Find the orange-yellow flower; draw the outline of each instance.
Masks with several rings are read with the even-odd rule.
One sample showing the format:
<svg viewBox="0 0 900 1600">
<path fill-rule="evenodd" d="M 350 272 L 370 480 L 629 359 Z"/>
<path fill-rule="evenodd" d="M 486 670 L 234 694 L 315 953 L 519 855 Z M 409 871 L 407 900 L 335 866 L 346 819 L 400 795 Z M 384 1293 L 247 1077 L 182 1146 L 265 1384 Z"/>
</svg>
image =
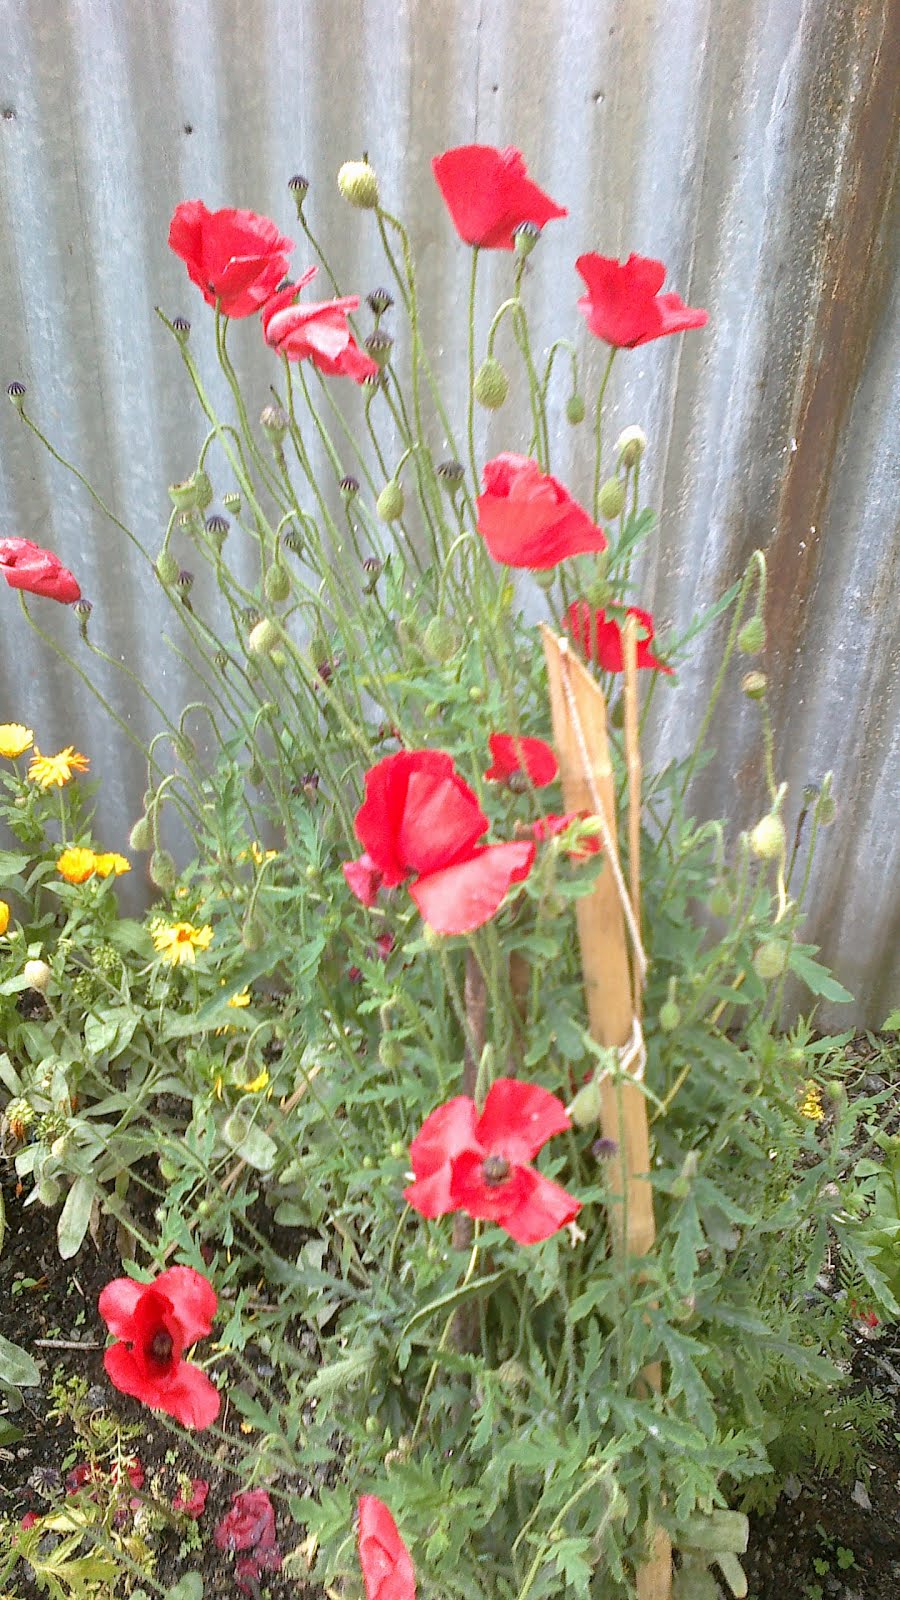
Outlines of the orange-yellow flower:
<svg viewBox="0 0 900 1600">
<path fill-rule="evenodd" d="M 74 773 L 88 771 L 89 759 L 75 751 L 71 744 L 55 756 L 43 757 L 35 744 L 34 754 L 29 765 L 28 777 L 44 789 L 54 786 L 62 787 L 69 781 Z"/>
<path fill-rule="evenodd" d="M 64 879 L 71 884 L 82 884 L 95 872 L 97 859 L 92 849 L 81 847 L 69 847 L 63 851 L 56 864 L 57 870 Z"/>
<path fill-rule="evenodd" d="M 124 856 L 115 852 L 106 852 L 95 855 L 95 870 L 100 877 L 105 878 L 112 874 L 118 876 L 131 871 L 131 864 Z"/>
<path fill-rule="evenodd" d="M 238 862 L 251 858 L 256 866 L 260 866 L 269 860 L 277 858 L 279 851 L 272 849 L 265 851 L 258 841 L 253 841 L 248 850 L 241 851 L 237 858 Z"/>
<path fill-rule="evenodd" d="M 178 922 L 174 924 L 159 924 L 152 932 L 153 943 L 158 953 L 173 966 L 184 964 L 195 964 L 195 949 L 206 950 L 213 939 L 213 929 L 208 924 L 198 928 L 189 922 Z"/>
<path fill-rule="evenodd" d="M 15 759 L 32 746 L 34 737 L 33 731 L 23 725 L 15 723 L 0 724 L 0 756 L 9 759 Z"/>
<path fill-rule="evenodd" d="M 0 936 L 6 933 L 10 919 L 10 908 L 7 902 L 0 900 Z"/>
</svg>

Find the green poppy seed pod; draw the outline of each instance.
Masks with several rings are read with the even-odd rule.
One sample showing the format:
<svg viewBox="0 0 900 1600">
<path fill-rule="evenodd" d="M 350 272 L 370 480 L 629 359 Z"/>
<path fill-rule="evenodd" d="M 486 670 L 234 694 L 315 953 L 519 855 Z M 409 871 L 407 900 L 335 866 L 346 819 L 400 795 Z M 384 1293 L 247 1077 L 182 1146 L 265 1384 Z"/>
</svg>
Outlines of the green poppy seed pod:
<svg viewBox="0 0 900 1600">
<path fill-rule="evenodd" d="M 270 602 L 277 603 L 285 601 L 291 593 L 291 581 L 287 570 L 278 563 L 274 563 L 267 571 L 264 585 L 265 595 Z"/>
<path fill-rule="evenodd" d="M 366 301 L 375 316 L 380 317 L 394 305 L 393 297 L 389 291 L 382 287 L 378 287 L 367 294 Z"/>
<path fill-rule="evenodd" d="M 26 393 L 25 385 L 16 379 L 7 386 L 7 395 L 10 401 L 21 415 L 24 407 L 24 400 Z"/>
<path fill-rule="evenodd" d="M 171 586 L 175 584 L 178 578 L 179 566 L 177 559 L 167 550 L 165 549 L 159 552 L 155 565 L 157 575 L 162 583 L 167 586 Z"/>
<path fill-rule="evenodd" d="M 241 940 L 244 948 L 251 952 L 256 952 L 261 948 L 265 940 L 265 932 L 262 924 L 256 916 L 249 914 L 245 916 L 242 926 Z"/>
<path fill-rule="evenodd" d="M 580 394 L 574 393 L 569 398 L 566 405 L 566 418 L 571 425 L 576 426 L 585 420 L 586 408 L 584 400 Z"/>
<path fill-rule="evenodd" d="M 772 812 L 759 821 L 749 834 L 750 847 L 754 855 L 763 860 L 776 860 L 782 856 L 786 847 L 786 838 L 784 825 L 780 817 Z"/>
<path fill-rule="evenodd" d="M 255 624 L 248 635 L 247 647 L 251 654 L 264 655 L 269 654 L 278 643 L 280 637 L 278 628 L 270 619 L 264 618 Z"/>
<path fill-rule="evenodd" d="M 263 409 L 260 415 L 260 425 L 268 438 L 274 444 L 279 444 L 283 439 L 288 427 L 289 421 L 288 416 L 280 406 L 273 404 L 267 404 Z"/>
<path fill-rule="evenodd" d="M 779 977 L 785 972 L 788 960 L 788 949 L 782 941 L 770 940 L 762 943 L 754 954 L 752 962 L 755 972 L 764 981 L 770 981 Z"/>
<path fill-rule="evenodd" d="M 622 431 L 615 443 L 614 450 L 624 465 L 629 468 L 635 467 L 640 461 L 647 446 L 647 436 L 639 426 L 632 425 Z"/>
<path fill-rule="evenodd" d="M 727 917 L 732 911 L 732 898 L 725 884 L 717 884 L 713 890 L 708 903 L 710 912 L 715 916 L 722 918 Z"/>
<path fill-rule="evenodd" d="M 52 975 L 49 965 L 44 960 L 37 959 L 28 961 L 24 964 L 22 975 L 29 987 L 42 994 L 46 993 L 50 983 Z"/>
<path fill-rule="evenodd" d="M 239 516 L 241 509 L 241 496 L 239 492 L 235 491 L 228 491 L 223 496 L 222 503 L 224 508 L 235 516 Z"/>
<path fill-rule="evenodd" d="M 433 617 L 424 630 L 422 641 L 426 653 L 438 662 L 445 663 L 452 659 L 459 647 L 459 636 L 452 622 L 447 617 Z"/>
<path fill-rule="evenodd" d="M 457 493 L 463 482 L 465 475 L 465 470 L 461 462 L 454 459 L 447 459 L 437 464 L 435 470 L 438 477 L 451 497 Z"/>
<path fill-rule="evenodd" d="M 341 195 L 352 205 L 361 209 L 377 209 L 379 205 L 379 191 L 377 175 L 367 161 L 351 161 L 343 164 L 338 173 L 338 185 Z"/>
<path fill-rule="evenodd" d="M 660 1008 L 658 1020 L 660 1028 L 663 1032 L 668 1033 L 674 1032 L 679 1026 L 681 1021 L 681 1011 L 676 1001 L 672 999 L 667 999 Z"/>
<path fill-rule="evenodd" d="M 174 507 L 179 511 L 188 511 L 197 507 L 197 494 L 195 482 L 193 475 L 177 483 L 170 484 L 168 491 Z"/>
<path fill-rule="evenodd" d="M 379 368 L 384 368 L 390 360 L 392 347 L 394 342 L 392 336 L 382 329 L 375 329 L 364 341 L 366 351 Z"/>
<path fill-rule="evenodd" d="M 152 854 L 149 865 L 149 875 L 152 883 L 164 893 L 170 893 L 177 883 L 177 870 L 175 862 L 170 853 L 164 849 L 156 849 Z"/>
<path fill-rule="evenodd" d="M 149 818 L 143 814 L 134 824 L 129 835 L 129 845 L 132 850 L 141 853 L 150 850 L 153 843 L 152 828 Z"/>
<path fill-rule="evenodd" d="M 625 490 L 621 482 L 617 478 L 613 477 L 608 479 L 601 485 L 598 496 L 598 508 L 601 516 L 610 520 L 619 516 L 625 506 Z"/>
<path fill-rule="evenodd" d="M 189 338 L 191 329 L 191 325 L 189 320 L 180 315 L 173 318 L 171 326 L 177 340 L 181 346 L 185 346 Z"/>
<path fill-rule="evenodd" d="M 509 390 L 509 378 L 498 360 L 489 356 L 483 362 L 475 378 L 474 387 L 475 398 L 482 407 L 491 411 L 499 409 L 505 403 Z"/>
<path fill-rule="evenodd" d="M 553 588 L 557 578 L 557 574 L 555 570 L 551 569 L 541 569 L 533 571 L 532 575 L 539 586 L 545 593 L 549 593 Z"/>
<path fill-rule="evenodd" d="M 229 531 L 230 524 L 226 518 L 215 513 L 206 520 L 206 531 L 216 550 L 221 551 Z"/>
<path fill-rule="evenodd" d="M 597 1122 L 599 1118 L 601 1105 L 600 1086 L 593 1076 L 578 1092 L 568 1108 L 571 1121 L 577 1128 L 586 1128 Z"/>
<path fill-rule="evenodd" d="M 304 202 L 310 187 L 309 181 L 304 175 L 296 174 L 288 180 L 288 187 L 295 201 L 298 219 L 302 219 Z"/>
<path fill-rule="evenodd" d="M 747 621 L 738 633 L 737 642 L 738 649 L 745 654 L 751 655 L 759 653 L 765 647 L 766 639 L 765 625 L 762 617 L 757 613 Z"/>
<path fill-rule="evenodd" d="M 756 700 L 762 699 L 765 695 L 767 687 L 767 679 L 765 674 L 757 671 L 753 671 L 746 674 L 741 681 L 742 692 L 749 698 Z"/>
<path fill-rule="evenodd" d="M 391 479 L 385 485 L 381 491 L 376 502 L 376 511 L 379 518 L 386 523 L 391 523 L 399 519 L 403 514 L 405 501 L 402 486 L 397 479 Z"/>
<path fill-rule="evenodd" d="M 530 255 L 541 237 L 542 229 L 536 224 L 529 221 L 523 221 L 514 228 L 513 237 L 515 252 L 520 258 L 525 259 Z"/>
</svg>

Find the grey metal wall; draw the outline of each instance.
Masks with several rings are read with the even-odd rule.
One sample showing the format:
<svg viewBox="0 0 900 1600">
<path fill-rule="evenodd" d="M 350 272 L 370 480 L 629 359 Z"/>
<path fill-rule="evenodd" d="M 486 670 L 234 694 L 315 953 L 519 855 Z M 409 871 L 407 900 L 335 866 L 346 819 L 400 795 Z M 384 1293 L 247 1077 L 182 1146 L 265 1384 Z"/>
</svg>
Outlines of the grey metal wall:
<svg viewBox="0 0 900 1600">
<path fill-rule="evenodd" d="M 573 303 L 581 287 L 571 265 L 580 250 L 661 255 L 685 300 L 710 308 L 710 328 L 630 353 L 616 364 L 611 427 L 640 421 L 653 438 L 649 485 L 663 524 L 642 576 L 645 603 L 672 625 L 726 588 L 757 544 L 768 550 L 771 584 L 767 670 L 774 685 L 780 769 L 795 795 L 833 766 L 840 813 L 821 854 L 807 932 L 860 1000 L 860 1015 L 877 1026 L 900 989 L 898 918 L 897 427 L 895 174 L 900 11 L 893 0 L 178 0 L 3 0 L 0 63 L 1 283 L 0 378 L 26 381 L 33 412 L 154 549 L 167 516 L 166 484 L 189 470 L 201 429 L 184 393 L 178 358 L 152 307 L 192 316 L 202 359 L 210 358 L 210 324 L 165 241 L 175 203 L 192 196 L 269 213 L 296 237 L 286 179 L 299 169 L 314 181 L 307 210 L 350 286 L 364 292 L 384 276 L 370 228 L 337 199 L 332 180 L 340 161 L 368 149 L 390 204 L 408 219 L 418 248 L 430 343 L 457 389 L 462 375 L 466 253 L 453 235 L 429 173 L 432 153 L 471 140 L 520 146 L 537 178 L 571 213 L 543 238 L 530 283 L 540 344 L 563 332 L 589 345 Z M 126 657 L 172 709 L 191 693 L 187 674 L 160 644 L 165 611 L 147 570 L 72 481 L 39 450 L 10 409 L 0 413 L 0 531 L 37 537 L 69 560 L 95 604 L 92 631 L 111 655 Z M 106 848 L 121 848 L 144 787 L 138 763 L 69 672 L 26 629 L 13 596 L 0 594 L 0 719 L 28 720 L 47 750 L 74 739 L 103 779 L 99 825 Z M 744 825 L 758 814 L 762 790 L 756 725 L 735 694 L 725 714 L 730 754 L 711 768 L 699 801 Z M 703 710 L 719 641 L 711 636 L 662 704 L 653 739 L 663 753 L 684 750 Z M 262 405 L 267 366 L 256 327 L 239 327 L 233 343 Z M 153 715 L 114 673 L 103 673 L 102 686 L 141 735 L 156 731 Z M 576 490 L 585 486 L 587 443 L 572 433 L 563 443 L 559 469 Z M 34 608 L 49 633 L 76 645 L 74 618 L 48 604 Z M 486 278 L 500 296 L 508 263 L 493 261 Z M 505 420 L 490 442 L 517 447 Z"/>
</svg>

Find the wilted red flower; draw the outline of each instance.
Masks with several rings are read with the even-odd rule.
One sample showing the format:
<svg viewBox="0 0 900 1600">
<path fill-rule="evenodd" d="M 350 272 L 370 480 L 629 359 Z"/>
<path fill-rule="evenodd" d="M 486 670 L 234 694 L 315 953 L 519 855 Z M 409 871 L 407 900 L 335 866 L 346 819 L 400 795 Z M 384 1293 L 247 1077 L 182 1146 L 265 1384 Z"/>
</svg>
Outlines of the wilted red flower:
<svg viewBox="0 0 900 1600">
<path fill-rule="evenodd" d="M 442 751 L 400 751 L 383 759 L 366 773 L 366 798 L 356 815 L 356 830 L 365 852 L 359 860 L 343 865 L 349 887 L 366 903 L 377 873 L 383 886 L 393 888 L 414 873 L 408 889 L 425 922 L 441 934 L 466 934 L 494 916 L 511 884 L 525 880 L 534 859 L 534 844 L 524 841 L 481 846 L 477 842 L 490 826 L 476 796 L 455 770 L 451 756 Z"/>
<path fill-rule="evenodd" d="M 633 348 L 663 336 L 704 326 L 708 319 L 707 311 L 687 307 L 676 293 L 660 293 L 667 271 L 662 262 L 632 254 L 623 265 L 615 259 L 589 253 L 578 258 L 576 266 L 589 291 L 579 299 L 578 305 L 592 333 L 612 346 L 623 348 Z"/>
<path fill-rule="evenodd" d="M 207 1428 L 219 1413 L 220 1398 L 217 1389 L 200 1369 L 182 1359 L 183 1350 L 210 1333 L 218 1301 L 210 1283 L 192 1268 L 176 1266 L 157 1276 L 149 1285 L 124 1278 L 114 1280 L 102 1290 L 97 1308 L 118 1341 L 104 1352 L 104 1366 L 114 1386 L 154 1409 L 163 1410 L 191 1429 Z"/>
<path fill-rule="evenodd" d="M 0 540 L 0 570 L 10 587 L 68 604 L 80 600 L 81 592 L 78 582 L 53 553 L 24 538 L 14 537 Z"/>
<path fill-rule="evenodd" d="M 542 842 L 567 832 L 572 825 L 589 817 L 589 812 L 570 812 L 565 814 L 548 814 L 536 820 L 530 827 L 535 841 Z M 581 861 L 599 853 L 602 848 L 602 841 L 597 834 L 585 834 L 579 840 L 577 845 L 571 848 L 568 853 L 573 861 Z"/>
<path fill-rule="evenodd" d="M 200 288 L 206 302 L 214 307 L 218 304 L 225 315 L 238 318 L 254 315 L 272 295 L 288 271 L 290 253 L 295 249 L 293 242 L 280 234 L 273 221 L 249 211 L 226 208 L 211 213 L 201 200 L 179 203 L 172 218 L 168 240 L 170 248 L 184 261 L 191 281 Z"/>
<path fill-rule="evenodd" d="M 536 461 L 507 451 L 485 464 L 483 471 L 484 490 L 477 500 L 477 526 L 493 558 L 510 566 L 533 569 L 550 569 L 569 557 L 604 550 L 608 544 L 604 534 L 558 480 L 543 472 Z"/>
<path fill-rule="evenodd" d="M 622 623 L 614 617 L 607 617 L 603 609 L 593 611 L 586 599 L 572 602 L 564 619 L 565 627 L 576 642 L 587 660 L 595 661 L 605 671 L 620 672 L 624 671 L 624 655 L 622 637 Z M 673 669 L 657 659 L 649 648 L 656 634 L 651 613 L 629 606 L 624 615 L 636 618 L 643 630 L 643 636 L 637 639 L 636 663 L 638 668 L 654 668 L 668 675 L 673 675 Z"/>
<path fill-rule="evenodd" d="M 201 1517 L 205 1509 L 209 1488 L 209 1483 L 201 1478 L 191 1478 L 189 1491 L 185 1492 L 179 1489 L 172 1503 L 174 1511 L 182 1513 L 195 1520 Z"/>
<path fill-rule="evenodd" d="M 358 1518 L 358 1551 L 367 1600 L 415 1600 L 416 1591 L 415 1574 L 411 1558 L 387 1506 L 375 1496 L 366 1495 L 359 1497 Z"/>
<path fill-rule="evenodd" d="M 235 1562 L 235 1574 L 240 1588 L 246 1593 L 257 1593 L 257 1584 L 262 1571 L 278 1571 L 282 1564 L 282 1555 L 277 1543 L 274 1510 L 267 1492 L 263 1490 L 246 1490 L 234 1495 L 231 1509 L 215 1528 L 214 1538 L 217 1549 L 235 1552 L 251 1552 Z"/>
<path fill-rule="evenodd" d="M 533 787 L 543 787 L 554 781 L 558 773 L 558 764 L 554 751 L 545 741 L 537 738 L 492 733 L 489 737 L 489 746 L 493 763 L 484 773 L 485 780 L 504 782 L 516 774 L 524 772 Z"/>
<path fill-rule="evenodd" d="M 473 1100 L 460 1095 L 432 1112 L 409 1148 L 415 1180 L 404 1192 L 405 1198 L 421 1215 L 433 1218 L 461 1209 L 476 1218 L 497 1222 L 520 1244 L 537 1243 L 551 1236 L 578 1214 L 580 1202 L 529 1164 L 549 1138 L 569 1128 L 569 1116 L 560 1100 L 542 1087 L 503 1077 L 493 1083 L 480 1116 Z"/>
<path fill-rule="evenodd" d="M 39 1520 L 38 1514 L 33 1511 L 29 1511 L 24 1514 L 19 1523 L 20 1528 L 24 1531 L 30 1530 Z"/>
<path fill-rule="evenodd" d="M 347 320 L 348 314 L 358 309 L 359 296 L 347 296 L 329 301 L 295 304 L 297 295 L 317 274 L 317 268 L 311 266 L 296 284 L 290 285 L 269 300 L 262 313 L 263 332 L 267 343 L 290 360 L 310 359 L 318 370 L 329 376 L 347 376 L 361 384 L 379 371 L 377 363 L 358 347 Z"/>
<path fill-rule="evenodd" d="M 514 249 L 514 230 L 522 223 L 532 223 L 542 229 L 547 222 L 568 215 L 566 208 L 559 206 L 529 178 L 522 153 L 513 147 L 501 149 L 483 145 L 468 145 L 449 150 L 432 159 L 432 171 L 457 231 L 466 243 L 484 248 Z"/>
<path fill-rule="evenodd" d="M 368 854 L 364 853 L 359 859 L 343 864 L 343 872 L 348 885 L 355 896 L 366 906 L 371 908 L 376 902 L 378 892 L 382 885 L 382 874 Z"/>
</svg>

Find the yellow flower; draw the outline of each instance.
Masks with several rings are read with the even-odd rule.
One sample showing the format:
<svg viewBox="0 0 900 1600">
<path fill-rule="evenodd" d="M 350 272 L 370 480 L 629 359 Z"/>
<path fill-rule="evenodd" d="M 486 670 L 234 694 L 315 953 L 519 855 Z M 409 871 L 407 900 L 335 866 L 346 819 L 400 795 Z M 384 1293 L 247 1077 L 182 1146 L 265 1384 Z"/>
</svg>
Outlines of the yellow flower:
<svg viewBox="0 0 900 1600">
<path fill-rule="evenodd" d="M 10 908 L 7 902 L 0 900 L 0 936 L 6 933 L 10 919 Z"/>
<path fill-rule="evenodd" d="M 28 777 L 45 789 L 53 786 L 62 787 L 71 779 L 73 773 L 88 771 L 89 759 L 76 752 L 71 745 L 55 756 L 43 757 L 35 744 L 34 753 L 29 766 Z"/>
<path fill-rule="evenodd" d="M 249 988 L 245 989 L 233 995 L 227 1002 L 228 1006 L 234 1008 L 243 1008 L 249 1006 L 251 1002 L 251 994 Z"/>
<path fill-rule="evenodd" d="M 32 746 L 34 737 L 33 731 L 23 725 L 15 723 L 0 724 L 0 756 L 10 759 L 15 759 Z"/>
<path fill-rule="evenodd" d="M 213 939 L 213 929 L 208 924 L 198 928 L 189 922 L 178 922 L 172 925 L 160 924 L 152 933 L 153 943 L 158 953 L 173 966 L 184 964 L 193 964 L 195 960 L 195 949 L 206 950 Z"/>
<path fill-rule="evenodd" d="M 253 841 L 248 850 L 241 851 L 237 857 L 237 861 L 243 861 L 251 857 L 256 866 L 260 866 L 269 860 L 277 858 L 279 852 L 273 849 L 264 851 L 258 841 Z"/>
<path fill-rule="evenodd" d="M 131 863 L 120 854 L 113 852 L 106 852 L 96 855 L 95 860 L 95 870 L 100 877 L 105 878 L 112 874 L 118 876 L 131 871 Z"/>
<path fill-rule="evenodd" d="M 809 1120 L 816 1122 L 823 1120 L 824 1116 L 820 1086 L 813 1080 L 808 1080 L 805 1085 L 805 1097 L 799 1108 L 800 1114 Z"/>
<path fill-rule="evenodd" d="M 92 849 L 80 847 L 69 847 L 63 851 L 56 864 L 57 870 L 64 879 L 71 884 L 83 884 L 96 869 L 97 859 Z"/>
<path fill-rule="evenodd" d="M 270 1079 L 269 1073 L 267 1069 L 263 1068 L 259 1075 L 247 1083 L 235 1085 L 244 1093 L 258 1093 L 264 1090 L 268 1087 Z"/>
</svg>

